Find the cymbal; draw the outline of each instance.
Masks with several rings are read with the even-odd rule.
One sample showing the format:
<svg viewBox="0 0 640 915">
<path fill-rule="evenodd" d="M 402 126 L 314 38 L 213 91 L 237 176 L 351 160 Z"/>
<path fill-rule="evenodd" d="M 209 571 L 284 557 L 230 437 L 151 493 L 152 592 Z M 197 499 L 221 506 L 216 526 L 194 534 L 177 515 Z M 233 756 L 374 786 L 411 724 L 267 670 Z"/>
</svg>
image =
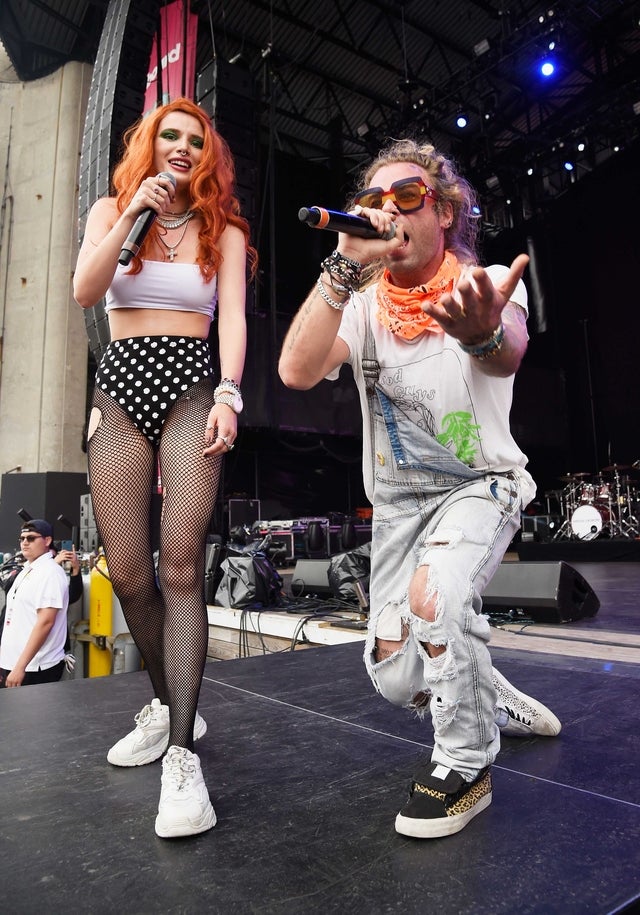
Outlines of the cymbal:
<svg viewBox="0 0 640 915">
<path fill-rule="evenodd" d="M 619 471 L 623 471 L 632 469 L 632 465 L 620 465 L 614 464 L 609 466 L 602 469 L 601 473 L 607 473 Z"/>
<path fill-rule="evenodd" d="M 565 482 L 570 482 L 577 479 L 589 477 L 592 475 L 585 472 L 577 472 L 579 473 L 569 474 L 560 477 L 559 479 Z"/>
</svg>

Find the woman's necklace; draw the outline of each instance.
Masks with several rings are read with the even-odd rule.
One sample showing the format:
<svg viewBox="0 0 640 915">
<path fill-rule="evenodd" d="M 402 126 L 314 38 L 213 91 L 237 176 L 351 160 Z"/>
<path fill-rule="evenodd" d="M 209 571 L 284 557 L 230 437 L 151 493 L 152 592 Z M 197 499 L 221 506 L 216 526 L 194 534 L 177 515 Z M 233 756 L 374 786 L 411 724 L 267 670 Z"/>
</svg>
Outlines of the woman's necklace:
<svg viewBox="0 0 640 915">
<path fill-rule="evenodd" d="M 172 262 L 177 255 L 176 252 L 185 235 L 188 228 L 188 221 L 187 219 L 179 239 L 173 245 L 169 245 L 159 233 L 158 237 L 161 243 L 166 247 L 169 252 L 167 256 L 169 261 Z"/>
<path fill-rule="evenodd" d="M 174 218 L 167 218 L 163 216 L 157 216 L 156 219 L 159 225 L 166 229 L 173 229 L 178 228 L 189 221 L 194 215 L 193 211 L 188 210 L 181 214 L 170 214 Z"/>
</svg>

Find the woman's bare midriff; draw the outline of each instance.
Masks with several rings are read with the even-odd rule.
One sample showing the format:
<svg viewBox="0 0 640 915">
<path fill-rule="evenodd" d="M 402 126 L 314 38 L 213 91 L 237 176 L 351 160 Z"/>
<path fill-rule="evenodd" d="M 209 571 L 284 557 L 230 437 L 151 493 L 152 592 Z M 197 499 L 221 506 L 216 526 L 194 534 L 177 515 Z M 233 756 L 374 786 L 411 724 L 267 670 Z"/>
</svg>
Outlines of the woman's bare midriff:
<svg viewBox="0 0 640 915">
<path fill-rule="evenodd" d="M 210 320 L 208 316 L 193 312 L 146 308 L 142 309 L 112 309 L 109 313 L 109 322 L 112 341 L 132 337 L 154 335 L 185 336 L 206 339 L 209 332 Z"/>
</svg>

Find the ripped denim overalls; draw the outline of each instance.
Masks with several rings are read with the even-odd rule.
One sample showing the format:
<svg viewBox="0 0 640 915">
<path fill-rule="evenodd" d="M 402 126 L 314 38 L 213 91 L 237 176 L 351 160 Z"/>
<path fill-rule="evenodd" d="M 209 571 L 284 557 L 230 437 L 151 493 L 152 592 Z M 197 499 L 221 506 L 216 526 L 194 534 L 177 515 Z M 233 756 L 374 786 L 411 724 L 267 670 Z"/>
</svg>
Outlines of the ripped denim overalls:
<svg viewBox="0 0 640 915">
<path fill-rule="evenodd" d="M 499 748 L 499 731 L 495 724 L 496 695 L 492 682 L 492 666 L 488 648 L 490 626 L 481 612 L 481 593 L 500 563 L 520 523 L 520 486 L 518 476 L 508 473 L 483 473 L 468 467 L 404 414 L 376 384 L 376 360 L 369 358 L 373 339 L 370 335 L 362 364 L 367 386 L 374 462 L 374 497 L 369 629 L 365 647 L 365 664 L 376 689 L 392 703 L 413 709 L 427 693 L 436 742 L 431 759 L 471 778 L 494 760 Z M 429 595 L 436 597 L 436 622 L 425 621 L 410 612 L 407 588 L 418 565 L 429 565 Z M 376 637 L 404 643 L 397 652 L 377 663 L 374 654 Z M 424 642 L 447 647 L 444 653 L 432 659 L 423 646 Z"/>
</svg>

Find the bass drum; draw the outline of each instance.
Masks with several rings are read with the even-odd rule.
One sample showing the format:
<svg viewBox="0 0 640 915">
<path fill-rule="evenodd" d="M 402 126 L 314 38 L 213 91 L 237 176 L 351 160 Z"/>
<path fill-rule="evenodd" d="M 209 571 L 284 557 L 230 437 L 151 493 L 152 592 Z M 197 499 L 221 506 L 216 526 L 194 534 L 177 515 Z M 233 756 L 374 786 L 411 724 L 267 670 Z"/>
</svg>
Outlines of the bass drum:
<svg viewBox="0 0 640 915">
<path fill-rule="evenodd" d="M 593 505 L 585 504 L 578 507 L 573 513 L 571 517 L 571 530 L 575 536 L 582 540 L 591 540 L 597 538 L 601 533 L 604 528 L 608 526 L 610 519 L 610 514 L 608 508 L 601 506 L 597 507 Z"/>
</svg>

